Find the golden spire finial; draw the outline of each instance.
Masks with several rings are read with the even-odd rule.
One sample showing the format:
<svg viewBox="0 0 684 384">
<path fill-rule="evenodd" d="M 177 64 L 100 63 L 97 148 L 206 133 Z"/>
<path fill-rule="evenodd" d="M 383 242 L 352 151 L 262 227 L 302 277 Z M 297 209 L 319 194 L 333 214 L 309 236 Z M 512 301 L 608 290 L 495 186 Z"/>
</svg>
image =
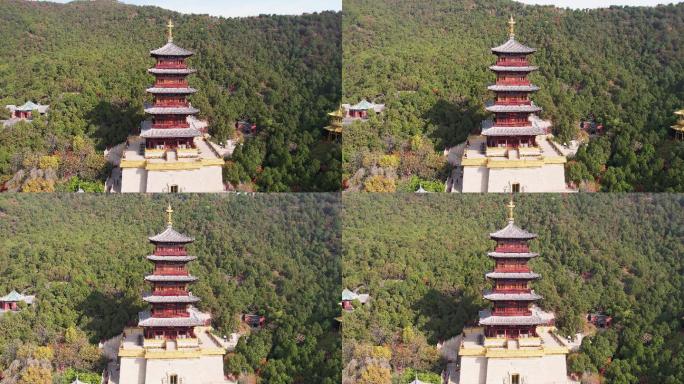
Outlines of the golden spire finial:
<svg viewBox="0 0 684 384">
<path fill-rule="evenodd" d="M 511 15 L 508 22 L 509 28 L 509 36 L 512 40 L 515 36 L 515 27 L 516 23 L 512 15 Z"/>
<path fill-rule="evenodd" d="M 509 222 L 514 222 L 514 214 L 513 214 L 515 206 L 513 195 L 513 193 L 511 193 L 510 200 L 507 206 L 509 215 L 508 218 Z"/>
<path fill-rule="evenodd" d="M 171 227 L 173 223 L 172 219 L 172 215 L 174 211 L 172 208 L 170 202 L 165 212 L 167 213 L 167 224 L 170 228 Z"/>
<path fill-rule="evenodd" d="M 169 43 L 173 42 L 173 29 L 175 26 L 173 23 L 173 22 L 170 18 L 167 25 L 168 30 L 167 35 L 168 41 Z"/>
</svg>

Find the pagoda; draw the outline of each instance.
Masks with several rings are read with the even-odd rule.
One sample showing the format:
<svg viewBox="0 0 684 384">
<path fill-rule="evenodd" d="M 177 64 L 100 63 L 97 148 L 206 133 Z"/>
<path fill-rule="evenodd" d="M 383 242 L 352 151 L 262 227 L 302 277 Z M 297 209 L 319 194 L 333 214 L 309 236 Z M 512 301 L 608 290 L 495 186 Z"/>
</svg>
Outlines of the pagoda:
<svg viewBox="0 0 684 384">
<path fill-rule="evenodd" d="M 493 282 L 493 289 L 484 293 L 484 298 L 492 303 L 492 309 L 480 311 L 478 327 L 464 329 L 458 353 L 461 368 L 458 382 L 466 384 L 487 384 L 492 383 L 515 384 L 544 384 L 569 383 L 566 368 L 566 359 L 569 349 L 564 340 L 555 334 L 554 319 L 553 313 L 545 312 L 534 304 L 542 298 L 531 287 L 531 283 L 541 276 L 532 271 L 528 261 L 540 255 L 530 250 L 529 242 L 538 236 L 515 225 L 513 214 L 515 206 L 512 199 L 508 205 L 509 213 L 507 226 L 500 230 L 490 234 L 490 238 L 496 242 L 495 250 L 487 254 L 495 263 L 494 270 L 485 276 Z"/>
<path fill-rule="evenodd" d="M 139 136 L 128 140 L 118 163 L 121 175 L 113 175 L 110 185 L 114 191 L 125 192 L 220 192 L 224 190 L 222 179 L 223 156 L 227 154 L 226 149 L 209 141 L 206 133 L 207 123 L 196 118 L 199 111 L 187 99 L 198 91 L 190 87 L 187 78 L 197 72 L 188 66 L 187 61 L 194 53 L 174 44 L 173 39 L 173 24 L 170 20 L 168 26 L 168 40 L 166 45 L 150 52 L 157 64 L 147 71 L 155 77 L 154 85 L 146 90 L 152 97 L 152 104 L 145 104 L 145 112 L 150 118 L 142 123 Z"/>
<path fill-rule="evenodd" d="M 172 215 L 173 211 L 170 205 L 167 209 L 167 228 L 162 232 L 148 239 L 154 246 L 154 252 L 146 258 L 154 264 L 153 272 L 144 278 L 151 286 L 151 291 L 143 296 L 143 300 L 151 306 L 150 310 L 140 312 L 137 327 L 125 329 L 118 352 L 118 366 L 110 372 L 110 382 L 120 384 L 137 383 L 141 384 L 156 383 L 183 384 L 188 383 L 207 384 L 232 383 L 225 379 L 223 368 L 223 358 L 231 346 L 228 342 L 212 333 L 210 314 L 199 311 L 193 304 L 200 301 L 189 289 L 190 285 L 198 280 L 188 272 L 188 263 L 197 258 L 189 255 L 186 248 L 194 239 L 178 232 L 173 228 Z"/>
<path fill-rule="evenodd" d="M 670 128 L 672 128 L 674 132 L 674 136 L 676 140 L 684 141 L 684 109 L 677 111 L 674 113 L 679 117 L 677 122 Z"/>
<path fill-rule="evenodd" d="M 335 111 L 328 114 L 330 121 L 330 125 L 324 128 L 328 133 L 328 139 L 331 141 L 338 141 L 342 138 L 343 126 L 344 112 L 341 107 Z"/>
<path fill-rule="evenodd" d="M 495 83 L 487 88 L 495 94 L 494 100 L 486 105 L 486 110 L 493 114 L 493 118 L 483 122 L 480 135 L 470 136 L 464 145 L 456 147 L 461 153 L 456 162 L 456 169 L 452 178 L 452 191 L 461 192 L 563 192 L 567 190 L 564 174 L 564 165 L 567 161 L 560 147 L 553 141 L 550 133 L 551 123 L 541 119 L 536 115 L 543 110 L 532 101 L 531 95 L 539 90 L 527 77 L 539 68 L 531 65 L 529 56 L 537 51 L 520 43 L 515 38 L 515 22 L 511 16 L 509 23 L 509 40 L 500 46 L 492 48 L 492 52 L 497 58 L 495 64 L 489 67 L 496 77 Z"/>
</svg>

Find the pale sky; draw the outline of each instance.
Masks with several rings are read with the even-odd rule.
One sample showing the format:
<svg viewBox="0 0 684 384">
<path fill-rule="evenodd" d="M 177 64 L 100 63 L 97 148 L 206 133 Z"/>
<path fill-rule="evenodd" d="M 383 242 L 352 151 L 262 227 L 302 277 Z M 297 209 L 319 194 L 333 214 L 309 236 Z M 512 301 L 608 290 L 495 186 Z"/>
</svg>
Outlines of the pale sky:
<svg viewBox="0 0 684 384">
<path fill-rule="evenodd" d="M 635 6 L 654 6 L 660 4 L 665 4 L 680 3 L 684 0 L 514 0 L 521 3 L 529 4 L 552 5 L 563 8 L 585 9 L 586 8 L 605 8 L 612 5 Z"/>
<path fill-rule="evenodd" d="M 340 11 L 342 7 L 342 0 L 122 0 L 123 3 L 138 5 L 154 5 L 159 7 L 184 13 L 204 14 L 208 14 L 216 16 L 233 17 L 254 16 L 261 14 L 274 14 L 295 15 L 306 13 L 318 12 L 328 10 Z M 51 0 L 61 3 L 67 3 L 71 0 Z"/>
</svg>

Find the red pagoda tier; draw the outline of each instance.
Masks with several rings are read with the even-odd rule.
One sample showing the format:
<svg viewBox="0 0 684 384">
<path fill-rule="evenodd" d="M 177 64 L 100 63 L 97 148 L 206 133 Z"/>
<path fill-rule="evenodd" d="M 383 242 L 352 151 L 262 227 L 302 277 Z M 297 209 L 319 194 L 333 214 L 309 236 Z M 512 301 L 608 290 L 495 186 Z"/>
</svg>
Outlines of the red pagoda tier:
<svg viewBox="0 0 684 384">
<path fill-rule="evenodd" d="M 529 64 L 528 55 L 535 53 L 536 49 L 528 47 L 516 41 L 514 31 L 515 22 L 512 17 L 509 22 L 510 30 L 510 37 L 508 41 L 500 46 L 491 49 L 497 57 L 497 63 L 489 68 L 496 74 L 496 83 L 487 88 L 495 93 L 495 100 L 487 104 L 486 109 L 495 114 L 494 120 L 484 121 L 482 128 L 482 135 L 486 137 L 488 147 L 531 147 L 536 146 L 536 136 L 547 134 L 546 129 L 531 121 L 530 116 L 542 110 L 530 99 L 530 94 L 540 89 L 531 83 L 527 76 L 539 68 Z"/>
<path fill-rule="evenodd" d="M 156 60 L 156 66 L 147 71 L 156 77 L 154 86 L 146 90 L 153 96 L 153 104 L 145 106 L 145 112 L 150 115 L 152 119 L 143 123 L 140 136 L 145 139 L 145 148 L 150 149 L 184 149 L 195 148 L 194 138 L 203 135 L 200 131 L 190 125 L 187 117 L 195 115 L 200 112 L 190 104 L 187 97 L 197 92 L 197 90 L 189 87 L 187 77 L 197 71 L 188 67 L 186 60 L 194 53 L 174 45 L 172 30 L 175 25 L 169 20 L 168 40 L 167 44 L 160 48 L 149 52 Z"/>
<path fill-rule="evenodd" d="M 152 284 L 152 291 L 144 295 L 143 299 L 151 305 L 151 310 L 140 312 L 138 325 L 143 328 L 145 339 L 172 339 L 195 338 L 194 327 L 201 326 L 209 326 L 211 321 L 210 315 L 201 312 L 191 305 L 201 300 L 188 290 L 190 284 L 196 282 L 197 278 L 189 274 L 187 264 L 197 258 L 188 255 L 186 246 L 195 240 L 180 233 L 173 229 L 171 216 L 173 211 L 169 205 L 166 211 L 168 215 L 168 222 L 166 230 L 159 234 L 148 239 L 155 247 L 154 253 L 146 258 L 155 264 L 153 273 L 145 277 L 146 281 Z"/>
<path fill-rule="evenodd" d="M 514 225 L 513 210 L 515 206 L 512 201 L 508 204 L 509 212 L 509 221 L 506 227 L 489 235 L 497 244 L 495 250 L 487 255 L 495 260 L 495 269 L 485 276 L 493 281 L 494 286 L 493 290 L 485 292 L 484 298 L 493 302 L 493 309 L 480 312 L 479 324 L 485 327 L 485 336 L 492 338 L 506 338 L 510 339 L 536 336 L 536 327 L 542 325 L 551 325 L 554 320 L 553 314 L 541 311 L 534 303 L 543 298 L 531 289 L 530 284 L 541 276 L 532 271 L 528 264 L 529 260 L 538 256 L 538 253 L 530 252 L 528 241 L 537 238 L 536 234 L 530 233 Z"/>
</svg>

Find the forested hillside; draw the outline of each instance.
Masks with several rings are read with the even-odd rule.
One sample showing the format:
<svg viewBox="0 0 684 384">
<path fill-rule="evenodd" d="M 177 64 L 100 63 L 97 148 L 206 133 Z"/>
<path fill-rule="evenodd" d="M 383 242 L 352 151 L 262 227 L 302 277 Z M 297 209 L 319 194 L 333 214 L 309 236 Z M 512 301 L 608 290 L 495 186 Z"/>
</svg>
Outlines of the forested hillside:
<svg viewBox="0 0 684 384">
<path fill-rule="evenodd" d="M 177 26 L 174 35 L 176 44 L 196 52 L 189 64 L 199 70 L 189 83 L 200 91 L 190 100 L 210 122 L 210 132 L 219 143 L 234 136 L 234 121 L 245 118 L 259 126 L 259 135 L 239 146 L 224 172 L 226 181 L 246 183 L 245 187 L 262 191 L 339 191 L 340 169 L 340 147 L 322 140 L 322 127 L 327 125 L 327 113 L 339 106 L 341 89 L 341 14 L 332 12 L 297 16 L 269 16 L 229 19 L 206 16 L 183 15 L 155 7 L 132 6 L 110 1 L 75 1 L 67 4 L 27 1 L 5 0 L 0 2 L 0 103 L 0 120 L 7 104 L 22 104 L 28 100 L 52 105 L 49 118 L 29 126 L 22 124 L 0 130 L 0 182 L 6 181 L 19 170 L 40 170 L 62 181 L 55 186 L 37 182 L 23 188 L 29 190 L 69 189 L 73 186 L 63 183 L 73 177 L 100 184 L 108 172 L 102 153 L 104 149 L 125 141 L 128 134 L 135 132 L 143 116 L 143 102 L 150 99 L 145 90 L 154 80 L 146 71 L 154 63 L 148 52 L 165 44 L 165 25 L 171 17 Z"/>
<path fill-rule="evenodd" d="M 575 194 L 571 195 L 522 195 L 517 198 L 516 225 L 540 235 L 530 246 L 541 255 L 530 264 L 543 277 L 532 285 L 543 297 L 541 307 L 555 312 L 560 333 L 567 335 L 583 330 L 586 313 L 597 311 L 613 316 L 613 326 L 583 340 L 581 352 L 571 354 L 567 363 L 570 372 L 589 375 L 600 371 L 608 383 L 682 383 L 684 378 L 684 198 L 679 195 L 642 195 Z M 484 275 L 493 269 L 493 261 L 486 256 L 495 246 L 488 234 L 506 226 L 506 196 L 464 195 L 457 199 L 443 194 L 422 195 L 412 194 L 383 195 L 349 194 L 343 196 L 343 286 L 371 295 L 369 303 L 343 315 L 343 335 L 344 383 L 389 383 L 390 372 L 397 377 L 408 368 L 439 373 L 442 366 L 435 345 L 459 334 L 465 325 L 477 323 L 478 310 L 488 306 L 481 292 L 491 286 Z M 367 381 L 372 376 L 379 381 Z"/>
<path fill-rule="evenodd" d="M 340 253 L 339 198 L 333 195 L 274 195 L 249 196 L 192 195 L 170 200 L 174 208 L 174 228 L 197 239 L 188 250 L 199 259 L 190 264 L 190 272 L 200 278 L 191 291 L 202 299 L 198 306 L 213 313 L 214 327 L 223 335 L 247 327 L 238 320 L 242 312 L 266 316 L 266 327 L 256 331 L 238 345 L 236 353 L 226 357 L 226 373 L 257 373 L 265 383 L 338 383 L 341 369 L 341 344 L 335 321 L 341 276 Z M 146 307 L 140 296 L 148 288 L 143 279 L 153 267 L 145 258 L 153 249 L 146 238 L 164 230 L 167 198 L 136 196 L 101 198 L 79 195 L 19 195 L 0 199 L 0 276 L 0 292 L 3 296 L 13 289 L 37 296 L 36 304 L 17 313 L 0 315 L 0 368 L 4 383 L 37 384 L 71 382 L 75 370 L 96 372 L 98 378 L 103 367 L 96 342 L 117 335 Z"/>
<path fill-rule="evenodd" d="M 605 191 L 684 191 L 684 144 L 671 141 L 669 127 L 675 120 L 673 112 L 684 107 L 684 4 L 653 7 L 616 7 L 593 10 L 570 10 L 544 6 L 531 6 L 507 0 L 432 0 L 419 2 L 398 0 L 349 0 L 345 2 L 343 24 L 343 101 L 355 103 L 363 97 L 388 104 L 385 115 L 368 125 L 358 124 L 345 131 L 343 166 L 345 178 L 352 178 L 359 169 L 381 168 L 401 190 L 409 176 L 444 181 L 444 161 L 433 159 L 445 149 L 465 140 L 469 132 L 478 132 L 480 121 L 485 117 L 484 102 L 493 98 L 487 87 L 495 78 L 488 68 L 496 60 L 489 50 L 507 41 L 507 18 L 512 14 L 517 22 L 516 39 L 539 50 L 531 59 L 541 69 L 530 78 L 542 89 L 533 99 L 544 109 L 543 117 L 554 121 L 556 135 L 561 143 L 577 136 L 580 122 L 594 116 L 597 123 L 605 125 L 605 135 L 591 140 L 568 165 L 568 180 L 578 183 L 584 181 Z"/>
</svg>

